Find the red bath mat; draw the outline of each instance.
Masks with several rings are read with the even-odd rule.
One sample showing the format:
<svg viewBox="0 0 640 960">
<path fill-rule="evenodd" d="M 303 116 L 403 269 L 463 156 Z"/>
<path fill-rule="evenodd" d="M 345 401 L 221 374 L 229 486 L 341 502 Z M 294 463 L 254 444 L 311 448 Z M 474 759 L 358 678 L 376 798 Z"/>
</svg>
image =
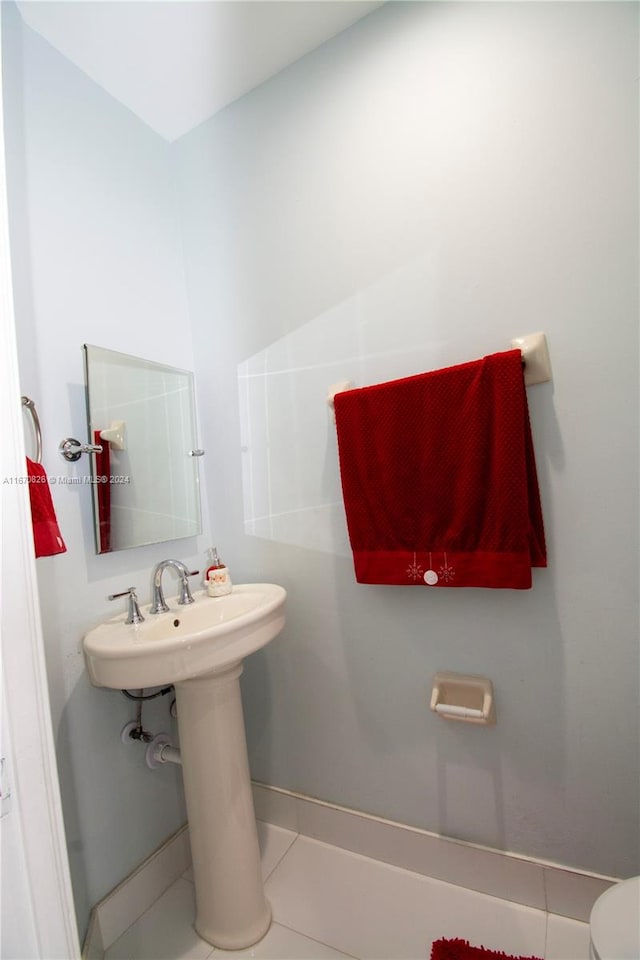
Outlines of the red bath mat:
<svg viewBox="0 0 640 960">
<path fill-rule="evenodd" d="M 532 957 L 513 956 L 480 947 L 471 946 L 468 941 L 457 939 L 440 939 L 432 943 L 431 960 L 540 960 L 540 958 Z"/>
</svg>

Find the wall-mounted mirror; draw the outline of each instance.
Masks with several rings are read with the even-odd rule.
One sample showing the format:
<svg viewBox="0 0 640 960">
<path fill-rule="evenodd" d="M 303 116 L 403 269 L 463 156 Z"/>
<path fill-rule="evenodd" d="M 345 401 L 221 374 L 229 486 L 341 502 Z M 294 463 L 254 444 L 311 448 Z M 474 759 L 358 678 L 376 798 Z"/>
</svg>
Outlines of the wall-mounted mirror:
<svg viewBox="0 0 640 960">
<path fill-rule="evenodd" d="M 104 453 L 91 455 L 93 499 L 97 554 L 136 546 L 198 535 L 202 533 L 198 468 L 198 457 L 202 452 L 197 449 L 193 373 L 109 350 L 84 344 L 85 375 L 90 442 L 102 445 Z"/>
</svg>

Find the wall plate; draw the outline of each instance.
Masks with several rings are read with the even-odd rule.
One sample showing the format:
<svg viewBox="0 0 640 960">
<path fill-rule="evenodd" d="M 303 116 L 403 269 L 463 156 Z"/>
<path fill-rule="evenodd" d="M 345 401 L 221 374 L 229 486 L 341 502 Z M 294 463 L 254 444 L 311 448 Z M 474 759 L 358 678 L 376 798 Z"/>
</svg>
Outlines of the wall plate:
<svg viewBox="0 0 640 960">
<path fill-rule="evenodd" d="M 551 381 L 551 373 L 550 360 L 545 333 L 539 332 L 511 340 L 511 346 L 515 349 L 520 349 L 525 363 L 524 380 L 526 386 Z"/>
</svg>

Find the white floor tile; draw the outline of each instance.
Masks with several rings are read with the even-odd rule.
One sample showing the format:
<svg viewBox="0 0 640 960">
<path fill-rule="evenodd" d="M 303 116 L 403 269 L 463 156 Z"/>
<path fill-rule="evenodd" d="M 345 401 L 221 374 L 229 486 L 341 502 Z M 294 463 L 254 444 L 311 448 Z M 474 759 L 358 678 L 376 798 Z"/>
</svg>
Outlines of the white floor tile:
<svg viewBox="0 0 640 960">
<path fill-rule="evenodd" d="M 195 914 L 194 889 L 192 884 L 180 878 L 105 952 L 105 960 L 203 960 L 211 955 L 213 947 L 198 936 L 193 928 Z"/>
<path fill-rule="evenodd" d="M 215 950 L 212 956 L 212 960 L 222 960 L 222 958 L 256 958 L 256 960 L 334 960 L 347 957 L 347 955 L 339 952 L 326 945 L 311 939 L 273 922 L 271 927 L 266 936 L 257 944 L 245 950 L 228 952 Z"/>
<path fill-rule="evenodd" d="M 259 846 L 261 853 L 262 875 L 265 881 L 291 846 L 297 836 L 296 832 L 257 820 Z"/>
<path fill-rule="evenodd" d="M 425 831 L 408 829 L 402 826 L 315 801 L 300 799 L 298 803 L 300 833 L 305 836 L 436 879 L 542 910 L 546 909 L 543 868 L 533 862 L 431 834 Z"/>
<path fill-rule="evenodd" d="M 416 874 L 300 836 L 268 879 L 266 889 L 277 922 L 350 955 L 368 960 L 379 958 L 399 960 L 428 957 L 432 941 L 441 937 L 467 938 L 471 943 L 514 954 L 544 956 L 546 917 L 542 911 L 507 902 Z"/>
<path fill-rule="evenodd" d="M 220 960 L 234 957 L 261 960 L 398 960 L 427 960 L 433 939 L 461 937 L 472 944 L 521 956 L 544 956 L 546 960 L 587 960 L 589 953 L 589 924 L 523 906 L 417 874 L 297 834 L 293 831 L 258 821 L 258 833 L 267 895 L 273 907 L 275 921 L 266 936 L 257 944 L 245 950 L 229 952 L 215 949 L 198 936 L 192 927 L 195 913 L 193 884 L 187 874 L 175 883 L 104 953 L 105 960 Z"/>
<path fill-rule="evenodd" d="M 551 914 L 549 914 L 547 927 L 546 960 L 588 960 L 590 939 L 589 924 Z"/>
</svg>

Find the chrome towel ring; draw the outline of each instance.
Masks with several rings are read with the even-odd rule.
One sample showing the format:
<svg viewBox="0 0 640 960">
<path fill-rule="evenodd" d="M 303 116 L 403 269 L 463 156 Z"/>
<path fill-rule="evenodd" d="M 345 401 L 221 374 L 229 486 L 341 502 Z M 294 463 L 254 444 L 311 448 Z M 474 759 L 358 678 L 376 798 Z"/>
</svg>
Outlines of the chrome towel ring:
<svg viewBox="0 0 640 960">
<path fill-rule="evenodd" d="M 41 429 L 39 420 L 35 405 L 33 400 L 26 396 L 21 396 L 22 405 L 28 409 L 31 415 L 33 421 L 36 443 L 36 447 L 35 462 L 39 464 L 42 462 L 42 440 Z"/>
</svg>

